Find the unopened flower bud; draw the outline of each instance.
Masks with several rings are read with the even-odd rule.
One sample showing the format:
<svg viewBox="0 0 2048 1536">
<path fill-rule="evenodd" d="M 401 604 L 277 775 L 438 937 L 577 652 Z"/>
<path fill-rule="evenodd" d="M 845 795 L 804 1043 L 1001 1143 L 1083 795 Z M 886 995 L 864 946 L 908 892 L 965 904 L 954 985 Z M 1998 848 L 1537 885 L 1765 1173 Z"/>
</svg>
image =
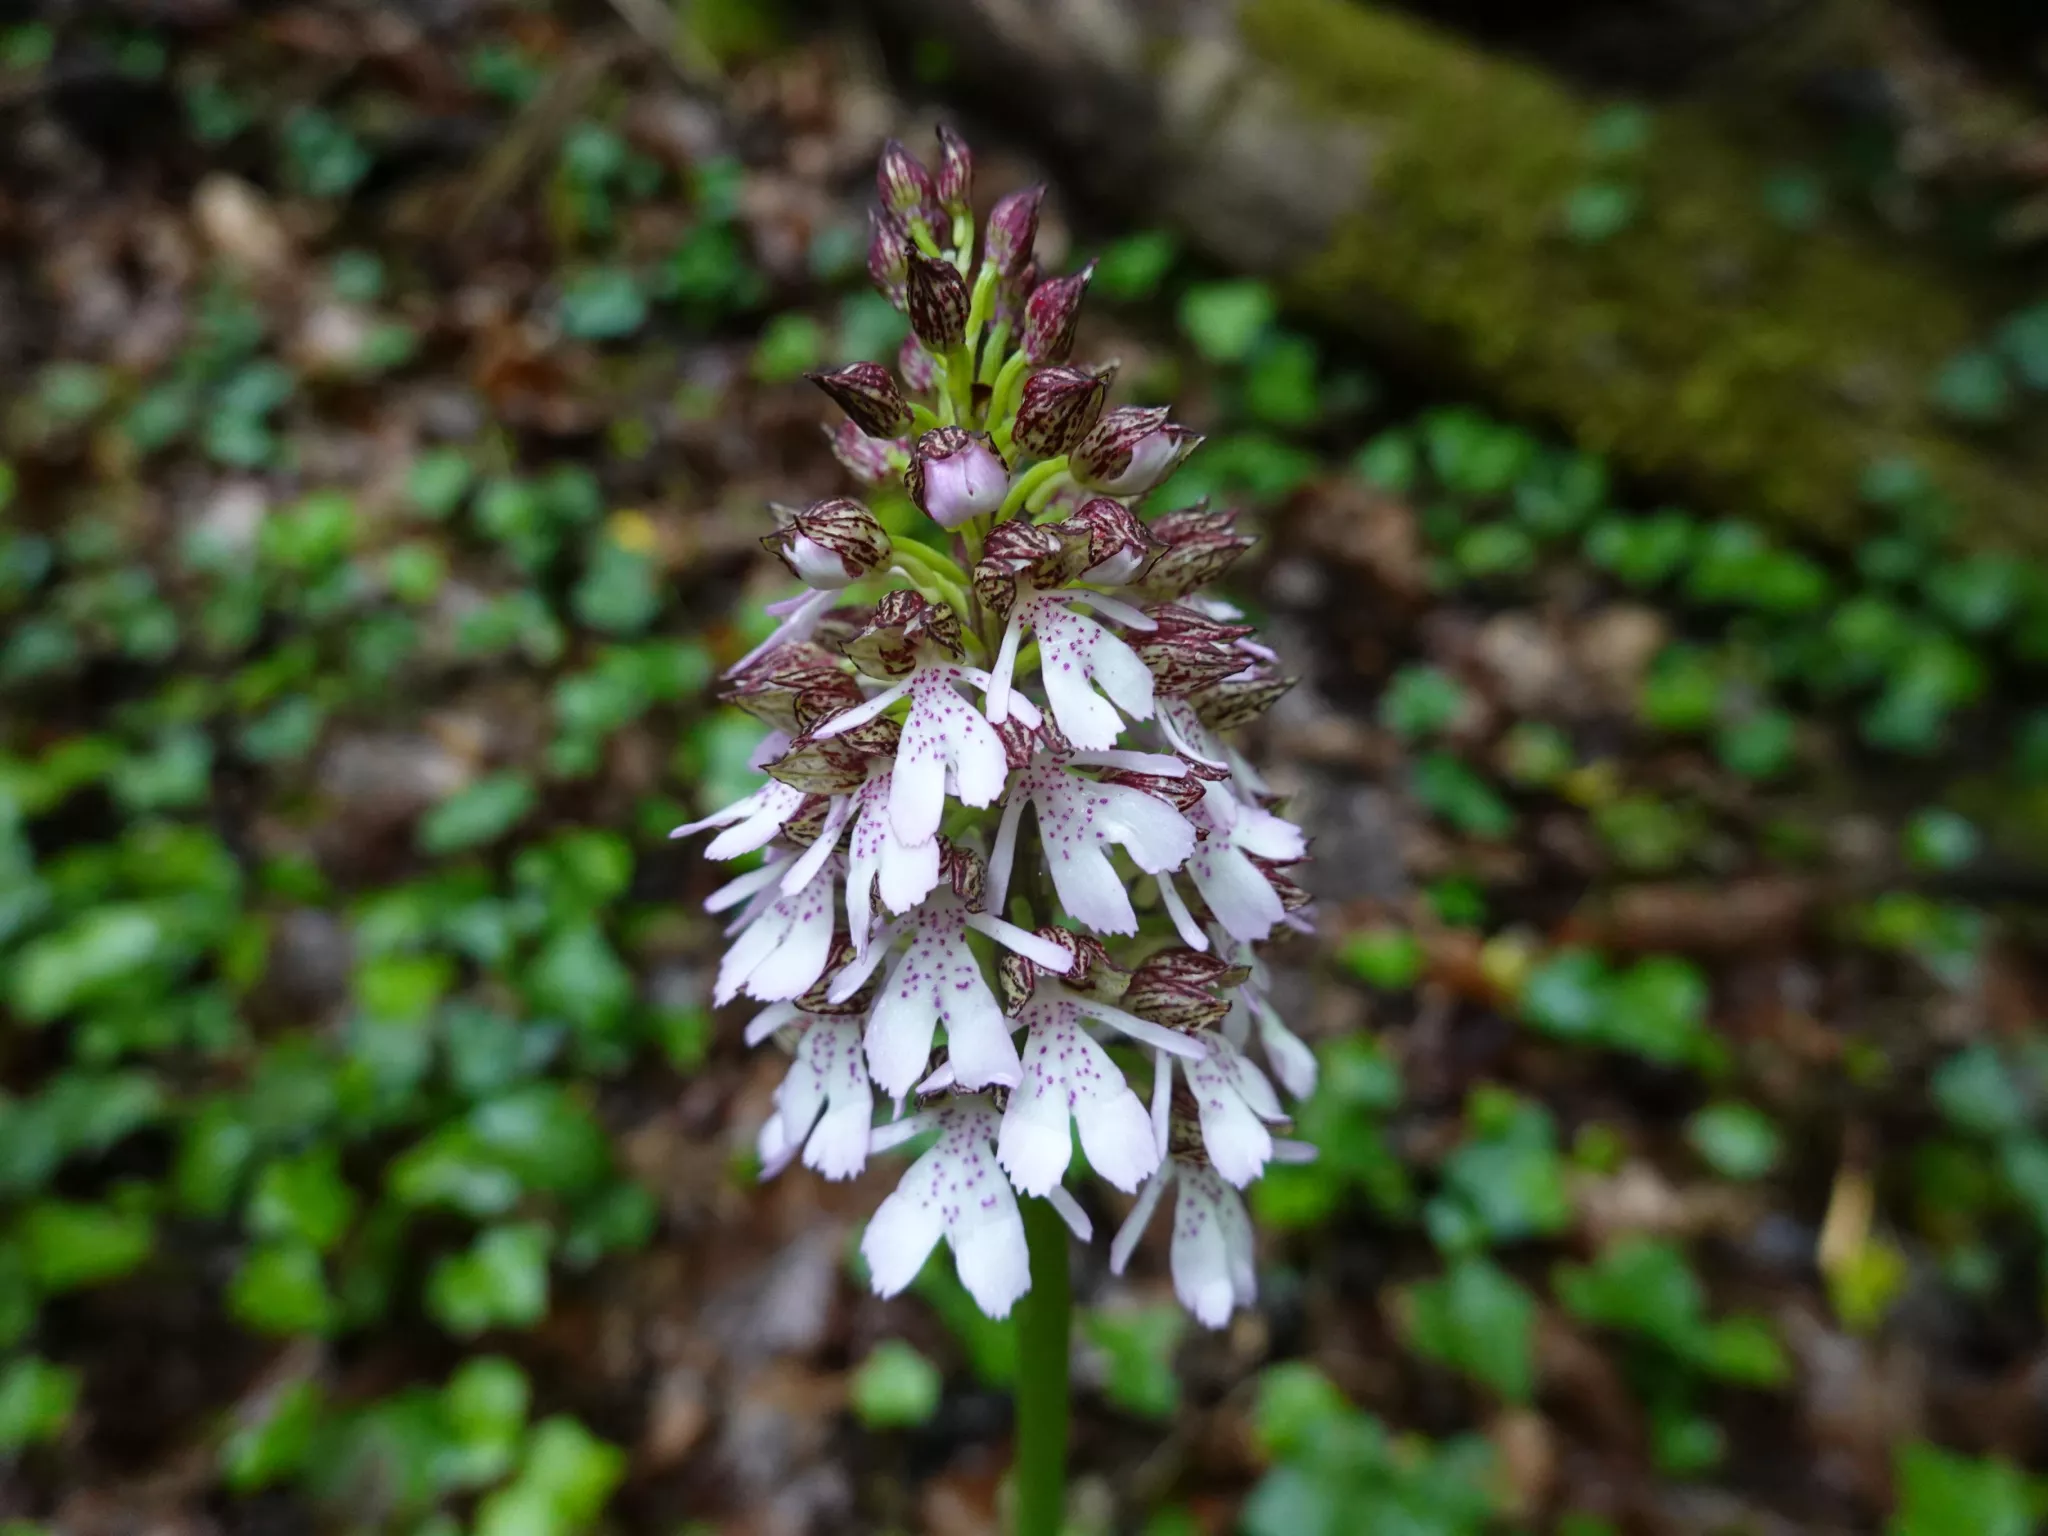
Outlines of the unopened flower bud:
<svg viewBox="0 0 2048 1536">
<path fill-rule="evenodd" d="M 1166 408 L 1123 407 L 1106 414 L 1070 454 L 1070 472 L 1076 483 L 1115 496 L 1139 496 L 1162 482 L 1203 440 L 1168 420 Z"/>
<path fill-rule="evenodd" d="M 1059 526 L 1087 532 L 1088 542 L 1080 579 L 1100 585 L 1115 586 L 1132 581 L 1158 553 L 1158 544 L 1134 514 L 1121 503 L 1106 497 L 1095 497 L 1083 505 Z"/>
<path fill-rule="evenodd" d="M 1188 1032 L 1215 1027 L 1228 1014 L 1230 1003 L 1221 990 L 1244 980 L 1250 971 L 1180 947 L 1154 953 L 1136 969 L 1123 995 L 1122 1006 L 1177 1031 Z"/>
<path fill-rule="evenodd" d="M 897 368 L 905 385 L 914 392 L 924 393 L 933 389 L 937 382 L 934 361 L 915 336 L 907 336 L 899 349 Z"/>
<path fill-rule="evenodd" d="M 890 216 L 878 210 L 870 209 L 871 236 L 867 261 L 868 274 L 875 287 L 900 310 L 905 306 L 911 244 L 901 225 Z"/>
<path fill-rule="evenodd" d="M 830 498 L 788 516 L 782 527 L 761 541 L 798 578 L 814 589 L 839 589 L 857 580 L 888 560 L 891 549 L 889 538 L 874 515 L 859 502 L 849 498 Z"/>
<path fill-rule="evenodd" d="M 972 157 L 968 145 L 948 126 L 942 124 L 936 129 L 942 148 L 940 166 L 935 185 L 936 198 L 946 214 L 956 218 L 968 212 L 972 181 Z"/>
<path fill-rule="evenodd" d="M 1010 475 L 986 435 L 951 426 L 928 430 L 917 442 L 905 480 L 912 502 L 948 530 L 959 527 L 971 518 L 998 510 L 1008 490 Z"/>
<path fill-rule="evenodd" d="M 949 606 L 930 602 L 915 591 L 899 588 L 886 593 L 876 606 L 865 626 L 843 645 L 846 655 L 872 676 L 901 676 L 915 664 L 919 646 L 930 643 L 957 657 L 962 649 L 960 620 Z"/>
<path fill-rule="evenodd" d="M 865 483 L 873 484 L 888 478 L 902 461 L 900 457 L 892 459 L 892 455 L 907 455 L 906 443 L 901 439 L 887 440 L 869 437 L 853 421 L 842 421 L 837 428 L 827 430 L 834 457 L 854 476 Z"/>
<path fill-rule="evenodd" d="M 1143 588 L 1146 596 L 1156 599 L 1179 599 L 1207 585 L 1226 570 L 1256 541 L 1235 531 L 1233 513 L 1227 510 L 1212 511 L 1204 504 L 1166 514 L 1151 524 L 1150 533 L 1166 547 L 1145 574 Z"/>
<path fill-rule="evenodd" d="M 1154 628 L 1134 638 L 1132 647 L 1153 672 L 1156 692 L 1169 697 L 1185 697 L 1246 671 L 1250 663 L 1236 643 L 1253 633 L 1251 626 L 1222 623 L 1184 604 L 1169 604 L 1153 609 Z"/>
<path fill-rule="evenodd" d="M 912 424 L 912 413 L 889 369 L 875 362 L 856 362 L 835 370 L 811 372 L 804 375 L 822 389 L 867 436 L 878 438 L 896 438 Z"/>
<path fill-rule="evenodd" d="M 1072 367 L 1052 367 L 1033 373 L 1025 382 L 1015 420 L 1014 443 L 1021 452 L 1033 458 L 1050 458 L 1069 451 L 1096 423 L 1102 413 L 1106 397 L 1106 383 L 1093 374 Z"/>
<path fill-rule="evenodd" d="M 901 142 L 892 138 L 884 146 L 877 164 L 877 188 L 884 210 L 899 219 L 928 218 L 938 201 L 937 191 L 929 171 Z"/>
<path fill-rule="evenodd" d="M 963 343 L 972 298 L 958 269 L 949 261 L 931 258 L 914 251 L 910 254 L 907 287 L 907 310 L 912 329 L 927 350 L 939 355 Z"/>
<path fill-rule="evenodd" d="M 1041 204 L 1046 190 L 1042 184 L 1007 195 L 996 203 L 989 216 L 985 239 L 984 256 L 1004 278 L 1013 278 L 1022 272 L 1031 259 Z"/>
<path fill-rule="evenodd" d="M 1023 349 L 1031 362 L 1037 365 L 1064 363 L 1071 354 L 1081 301 L 1096 265 L 1091 261 L 1077 273 L 1041 283 L 1032 291 L 1025 305 L 1021 337 Z"/>
</svg>

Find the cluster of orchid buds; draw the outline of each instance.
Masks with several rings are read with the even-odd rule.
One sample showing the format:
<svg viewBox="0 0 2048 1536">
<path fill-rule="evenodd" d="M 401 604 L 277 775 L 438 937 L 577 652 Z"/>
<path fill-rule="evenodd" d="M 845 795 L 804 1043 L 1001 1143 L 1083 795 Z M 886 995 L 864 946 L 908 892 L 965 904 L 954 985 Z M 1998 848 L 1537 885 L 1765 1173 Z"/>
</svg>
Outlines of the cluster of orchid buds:
<svg viewBox="0 0 2048 1536">
<path fill-rule="evenodd" d="M 1303 1157 L 1272 1079 L 1297 1099 L 1314 1088 L 1315 1060 L 1270 1005 L 1258 946 L 1281 928 L 1309 929 L 1308 898 L 1284 871 L 1306 855 L 1304 834 L 1268 808 L 1273 793 L 1226 734 L 1258 716 L 1290 686 L 1234 608 L 1199 593 L 1250 546 L 1228 513 L 1196 506 L 1141 521 L 1133 509 L 1199 442 L 1158 408 L 1105 407 L 1113 369 L 1072 363 L 1077 311 L 1092 270 L 1042 278 L 1032 256 L 1042 187 L 1007 195 L 988 213 L 977 266 L 969 150 L 944 129 L 937 175 L 893 141 L 882 155 L 868 269 L 912 327 L 896 372 L 867 362 L 812 376 L 847 415 L 832 437 L 837 456 L 863 483 L 902 485 L 923 518 L 893 540 L 863 503 L 843 497 L 788 511 L 765 543 L 805 588 L 771 609 L 780 626 L 728 672 L 729 698 L 770 727 L 754 761 L 770 776 L 760 790 L 676 835 L 717 828 L 709 857 L 765 856 L 707 903 L 732 918 L 714 1001 L 759 1000 L 748 1043 L 777 1039 L 794 1057 L 758 1143 L 766 1175 L 799 1160 L 829 1178 L 853 1177 L 874 1154 L 934 1136 L 869 1223 L 861 1250 L 880 1294 L 907 1287 L 943 1237 L 966 1289 L 990 1316 L 1003 1317 L 1031 1285 L 1019 1196 L 1046 1199 L 1084 1242 L 1092 1223 L 1064 1182 L 1077 1160 L 1136 1200 L 1110 1251 L 1119 1274 L 1166 1190 L 1176 1191 L 1170 1270 L 1183 1304 L 1212 1328 L 1254 1297 L 1253 1235 L 1241 1192 L 1273 1160 Z"/>
</svg>

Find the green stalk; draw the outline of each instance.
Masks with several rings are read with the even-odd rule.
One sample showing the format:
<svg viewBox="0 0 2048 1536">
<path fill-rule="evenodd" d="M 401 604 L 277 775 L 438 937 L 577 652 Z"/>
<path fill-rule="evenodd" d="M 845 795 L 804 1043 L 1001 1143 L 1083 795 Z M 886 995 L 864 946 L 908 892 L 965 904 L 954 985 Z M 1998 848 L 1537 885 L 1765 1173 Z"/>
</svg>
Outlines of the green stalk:
<svg viewBox="0 0 2048 1536">
<path fill-rule="evenodd" d="M 996 516 L 996 522 L 1005 521 L 1026 506 L 1030 496 L 1065 472 L 1068 462 L 1065 454 L 1035 464 L 1014 479 Z"/>
<path fill-rule="evenodd" d="M 1055 1210 L 1043 1199 L 1025 1198 L 1021 1203 L 1030 1259 L 1031 1288 L 1019 1303 L 1019 1371 L 1016 1392 L 1015 1536 L 1060 1536 L 1065 1514 L 1071 1312 L 1067 1230 Z"/>
<path fill-rule="evenodd" d="M 993 382 L 987 418 L 991 423 L 1006 421 L 1016 408 L 1021 392 L 1024 373 L 1029 368 L 1029 360 L 1025 353 L 1018 351 L 1010 356 L 1001 366 Z"/>
<path fill-rule="evenodd" d="M 965 345 L 970 358 L 974 356 L 992 308 L 998 275 L 993 266 L 984 262 L 971 291 L 970 310 L 965 329 Z"/>
<path fill-rule="evenodd" d="M 999 371 L 1007 363 L 1011 326 L 1008 320 L 998 320 L 990 327 L 982 352 L 976 382 L 993 386 Z"/>
<path fill-rule="evenodd" d="M 895 542 L 892 547 L 892 556 L 895 566 L 916 585 L 927 599 L 945 602 L 965 619 L 970 611 L 964 586 L 951 578 L 927 549 L 914 546 L 912 541 L 906 539 Z"/>
</svg>

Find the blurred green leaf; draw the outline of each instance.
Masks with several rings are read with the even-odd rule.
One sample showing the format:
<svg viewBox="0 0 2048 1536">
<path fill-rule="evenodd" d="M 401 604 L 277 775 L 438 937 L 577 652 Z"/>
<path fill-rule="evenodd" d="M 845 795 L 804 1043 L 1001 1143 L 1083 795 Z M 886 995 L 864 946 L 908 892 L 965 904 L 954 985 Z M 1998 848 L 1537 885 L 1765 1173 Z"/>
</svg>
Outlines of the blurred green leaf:
<svg viewBox="0 0 2048 1536">
<path fill-rule="evenodd" d="M 150 1256 L 156 1235 L 148 1215 L 104 1206 L 46 1199 L 23 1210 L 14 1229 L 29 1273 L 39 1288 L 48 1294 L 104 1283 L 132 1272 Z"/>
<path fill-rule="evenodd" d="M 1739 1103 L 1722 1103 L 1706 1107 L 1694 1115 L 1687 1126 L 1687 1140 L 1696 1152 L 1723 1177 L 1740 1180 L 1754 1180 L 1767 1175 L 1777 1164 L 1781 1150 L 1781 1138 L 1771 1119 L 1753 1106 Z"/>
<path fill-rule="evenodd" d="M 220 1460 L 223 1479 L 236 1493 L 247 1494 L 290 1480 L 303 1470 L 312 1453 L 323 1410 L 322 1395 L 318 1383 L 309 1377 L 290 1381 L 260 1404 L 254 1414 L 235 1424 L 221 1446 Z"/>
<path fill-rule="evenodd" d="M 1246 279 L 1193 285 L 1183 293 L 1179 306 L 1180 328 L 1202 356 L 1214 363 L 1236 363 L 1246 359 L 1273 321 L 1278 311 L 1271 290 L 1261 281 Z"/>
<path fill-rule="evenodd" d="M 2037 1529 L 2034 1500 L 2029 1496 L 2026 1480 L 2017 1469 L 1998 1459 L 1973 1459 L 1922 1442 L 1901 1446 L 1896 1453 L 1896 1507 L 1886 1527 L 1887 1536 L 2027 1536 Z"/>
<path fill-rule="evenodd" d="M 441 1259 L 428 1277 L 426 1300 L 429 1311 L 448 1331 L 467 1338 L 495 1327 L 526 1328 L 538 1322 L 546 1313 L 548 1298 L 548 1260 L 553 1237 L 546 1225 L 531 1222 L 493 1227 L 481 1234 L 467 1252 Z"/>
<path fill-rule="evenodd" d="M 421 821 L 418 841 L 423 851 L 437 856 L 462 851 L 494 841 L 523 819 L 534 806 L 536 795 L 527 778 L 515 772 L 506 771 L 484 776 L 433 808 Z"/>
<path fill-rule="evenodd" d="M 631 271 L 616 267 L 601 267 L 578 272 L 564 285 L 558 315 L 564 332 L 576 340 L 617 340 L 640 330 L 648 318 L 648 302 L 639 280 Z"/>
<path fill-rule="evenodd" d="M 1535 1302 L 1524 1287 L 1482 1257 L 1456 1259 L 1446 1276 L 1411 1287 L 1406 1296 L 1408 1341 L 1417 1350 L 1476 1379 L 1512 1403 L 1527 1403 L 1533 1391 Z"/>
<path fill-rule="evenodd" d="M 228 1289 L 229 1310 L 237 1319 L 256 1332 L 281 1336 L 328 1333 L 335 1325 L 338 1313 L 318 1251 L 301 1242 L 285 1240 L 261 1243 L 246 1254 Z"/>
<path fill-rule="evenodd" d="M 268 1164 L 257 1177 L 248 1208 L 248 1226 L 257 1237 L 290 1240 L 322 1253 L 331 1250 L 347 1231 L 356 1211 L 357 1198 L 340 1173 L 338 1149 L 329 1144 Z"/>
<path fill-rule="evenodd" d="M 34 1355 L 21 1355 L 0 1366 L 0 1455 L 12 1456 L 25 1447 L 55 1439 L 69 1420 L 80 1390 L 78 1373 Z"/>
<path fill-rule="evenodd" d="M 1168 231 L 1158 230 L 1129 235 L 1109 245 L 1100 254 L 1090 291 L 1112 301 L 1137 301 L 1154 297 L 1178 258 L 1179 240 Z"/>
<path fill-rule="evenodd" d="M 2016 1080 L 1995 1046 L 1980 1040 L 1952 1056 L 1935 1069 L 1929 1085 L 1932 1098 L 1950 1124 L 1964 1131 L 1987 1137 L 1997 1137 L 2023 1129 L 2028 1119 L 2028 1105 Z"/>
<path fill-rule="evenodd" d="M 905 1341 L 891 1339 L 882 1341 L 855 1370 L 850 1385 L 851 1402 L 857 1417 L 869 1429 L 911 1427 L 928 1422 L 938 1408 L 942 1386 L 940 1373 L 930 1361 Z"/>
<path fill-rule="evenodd" d="M 1143 1419 L 1166 1420 L 1176 1412 L 1180 1400 L 1179 1379 L 1174 1369 L 1176 1351 L 1187 1326 L 1187 1313 L 1176 1303 L 1166 1302 L 1148 1306 L 1088 1309 L 1082 1316 L 1083 1333 L 1107 1358 L 1104 1392 L 1112 1404 Z"/>
</svg>

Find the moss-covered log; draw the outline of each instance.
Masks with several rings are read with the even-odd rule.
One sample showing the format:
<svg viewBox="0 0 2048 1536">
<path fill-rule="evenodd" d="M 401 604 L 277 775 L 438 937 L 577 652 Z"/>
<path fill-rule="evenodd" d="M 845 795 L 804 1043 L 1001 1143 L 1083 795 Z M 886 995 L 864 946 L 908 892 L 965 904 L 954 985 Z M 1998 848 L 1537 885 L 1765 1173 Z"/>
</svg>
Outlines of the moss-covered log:
<svg viewBox="0 0 2048 1536">
<path fill-rule="evenodd" d="M 1177 226 L 1210 257 L 1270 276 L 1303 309 L 1435 368 L 1447 365 L 1497 400 L 1557 424 L 1632 470 L 1829 540 L 1854 535 L 1861 474 L 1879 456 L 1910 455 L 1950 497 L 1962 539 L 2048 553 L 2048 446 L 2038 434 L 1978 435 L 1948 422 L 1929 401 L 1929 384 L 1947 359 L 1979 342 L 1992 326 L 1950 274 L 1876 231 L 1840 224 L 1795 231 L 1769 216 L 1762 193 L 1772 169 L 1697 107 L 1659 109 L 1647 147 L 1623 163 L 1597 163 L 1588 140 L 1603 107 L 1530 66 L 1482 52 L 1405 15 L 1348 0 L 877 0 L 873 8 L 900 39 L 945 46 L 961 101 L 1035 131 L 1090 195 Z M 1634 193 L 1633 217 L 1604 239 L 1573 239 L 1565 213 L 1578 189 L 1604 179 Z"/>
</svg>

